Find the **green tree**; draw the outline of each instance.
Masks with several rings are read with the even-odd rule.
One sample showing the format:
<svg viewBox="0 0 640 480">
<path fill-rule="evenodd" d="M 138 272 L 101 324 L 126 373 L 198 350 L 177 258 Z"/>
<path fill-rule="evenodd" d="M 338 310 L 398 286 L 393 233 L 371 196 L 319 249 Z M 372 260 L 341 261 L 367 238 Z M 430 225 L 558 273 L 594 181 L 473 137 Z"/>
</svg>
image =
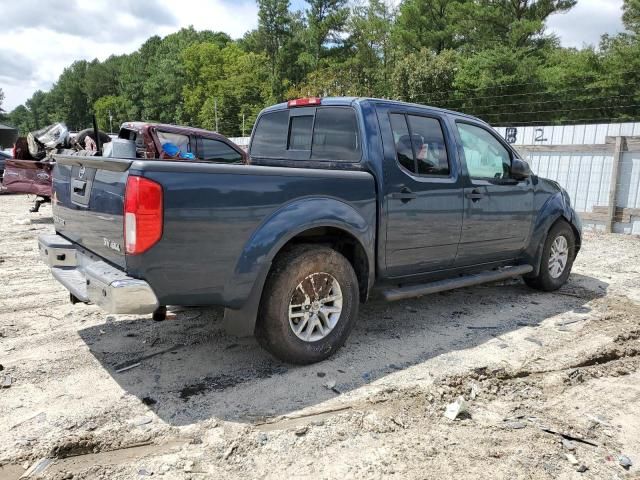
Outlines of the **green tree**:
<svg viewBox="0 0 640 480">
<path fill-rule="evenodd" d="M 347 0 L 308 0 L 309 8 L 305 11 L 308 28 L 309 46 L 309 52 L 313 60 L 312 68 L 316 68 L 323 54 L 324 46 L 327 41 L 335 44 L 341 42 L 340 34 L 342 33 L 347 21 L 349 14 L 349 9 L 347 6 Z"/>
<path fill-rule="evenodd" d="M 284 89 L 283 77 L 281 74 L 281 51 L 290 36 L 291 15 L 289 13 L 289 0 L 257 0 L 258 8 L 258 19 L 257 42 L 261 51 L 263 51 L 267 56 L 270 68 L 271 95 L 274 100 L 281 100 Z"/>
<path fill-rule="evenodd" d="M 145 120 L 153 120 L 168 123 L 180 123 L 184 116 L 184 106 L 182 102 L 182 94 L 186 79 L 182 59 L 182 52 L 191 45 L 203 42 L 216 43 L 221 49 L 231 40 L 226 34 L 207 31 L 198 32 L 193 27 L 189 27 L 167 36 L 160 42 L 147 63 L 147 67 L 145 73 L 147 77 L 143 84 L 142 115 Z"/>
<path fill-rule="evenodd" d="M 236 136 L 241 134 L 243 114 L 245 119 L 245 130 L 250 128 L 258 112 L 265 105 L 270 94 L 269 72 L 265 55 L 251 52 L 244 52 L 238 45 L 230 44 L 222 49 L 212 43 L 200 43 L 187 48 L 183 54 L 183 62 L 187 79 L 183 90 L 184 114 L 190 124 L 216 130 L 216 116 L 218 121 L 218 130 L 227 135 Z"/>
<path fill-rule="evenodd" d="M 47 93 L 40 90 L 37 90 L 25 104 L 31 115 L 32 120 L 31 129 L 39 129 L 52 123 L 55 116 L 53 112 L 56 107 L 49 98 Z"/>
<path fill-rule="evenodd" d="M 456 74 L 454 85 L 457 91 L 448 93 L 440 105 L 449 108 L 466 112 L 480 117 L 491 123 L 515 120 L 513 113 L 527 110 L 510 104 L 519 102 L 513 100 L 523 98 L 529 101 L 527 96 L 520 97 L 522 94 L 544 90 L 544 86 L 540 84 L 539 71 L 544 62 L 544 54 L 538 51 L 532 52 L 527 48 L 515 49 L 505 46 L 487 49 L 465 58 L 460 62 Z M 522 115 L 523 120 L 527 120 L 526 115 Z"/>
<path fill-rule="evenodd" d="M 99 98 L 94 104 L 93 109 L 95 113 L 99 129 L 112 133 L 117 132 L 121 124 L 130 120 L 129 113 L 131 110 L 131 103 L 127 98 L 120 96 L 110 95 Z"/>
<path fill-rule="evenodd" d="M 460 46 L 465 50 L 471 52 L 477 52 L 487 48 L 506 46 L 513 48 L 534 47 L 540 47 L 544 44 L 553 41 L 553 37 L 545 34 L 546 21 L 552 14 L 566 12 L 576 5 L 577 0 L 476 0 L 461 3 L 456 6 L 454 18 L 456 35 L 460 41 Z"/>
<path fill-rule="evenodd" d="M 424 48 L 420 51 L 410 53 L 397 60 L 393 74 L 393 97 L 407 101 L 418 103 L 440 102 L 447 98 L 446 92 L 450 92 L 454 87 L 454 82 L 460 59 L 458 54 L 452 50 L 446 50 L 438 54 Z"/>
<path fill-rule="evenodd" d="M 460 6 L 466 4 L 474 6 L 478 3 L 471 0 L 406 0 L 401 3 L 398 18 L 394 31 L 400 50 L 418 52 L 425 48 L 434 52 L 439 53 L 446 49 L 453 49 L 459 46 L 462 36 L 459 23 L 459 16 Z"/>
<path fill-rule="evenodd" d="M 636 35 L 640 34 L 640 0 L 624 0 L 623 7 L 623 22 L 625 26 L 628 30 L 632 32 Z"/>
<path fill-rule="evenodd" d="M 46 94 L 47 100 L 47 107 L 46 115 L 50 121 L 63 122 L 72 130 L 78 130 L 90 126 L 92 121 L 89 101 L 84 88 L 86 75 L 89 63 L 83 60 L 74 62 L 71 66 L 65 68 L 50 92 Z M 36 119 L 41 117 L 34 114 Z"/>
<path fill-rule="evenodd" d="M 394 16 L 390 7 L 382 0 L 370 0 L 366 4 L 355 6 L 348 24 L 349 40 L 351 47 L 352 64 L 356 70 L 357 82 L 360 87 L 361 95 L 386 97 L 391 94 L 389 85 L 392 65 L 392 48 L 391 35 Z"/>
<path fill-rule="evenodd" d="M 26 135 L 30 131 L 35 129 L 35 126 L 32 114 L 24 105 L 20 105 L 14 109 L 10 112 L 8 116 L 10 125 L 18 129 L 20 135 Z"/>
</svg>

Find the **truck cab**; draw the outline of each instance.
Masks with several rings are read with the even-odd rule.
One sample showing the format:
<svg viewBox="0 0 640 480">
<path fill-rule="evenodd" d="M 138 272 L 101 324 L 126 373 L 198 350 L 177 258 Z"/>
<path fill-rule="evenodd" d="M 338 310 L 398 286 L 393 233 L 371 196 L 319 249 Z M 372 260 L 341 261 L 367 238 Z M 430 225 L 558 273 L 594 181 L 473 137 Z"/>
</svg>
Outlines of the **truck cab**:
<svg viewBox="0 0 640 480">
<path fill-rule="evenodd" d="M 249 148 L 249 165 L 226 165 L 198 162 L 58 157 L 54 175 L 56 235 L 40 238 L 40 249 L 56 278 L 68 287 L 76 301 L 97 303 L 113 313 L 153 313 L 161 319 L 165 305 L 224 305 L 226 327 L 234 334 L 255 334 L 265 348 L 281 359 L 295 363 L 311 363 L 328 357 L 344 343 L 357 317 L 358 305 L 374 294 L 392 301 L 521 275 L 532 288 L 554 290 L 566 282 L 581 242 L 581 225 L 566 193 L 556 183 L 533 175 L 525 161 L 487 124 L 469 115 L 424 106 L 379 99 L 341 97 L 298 99 L 266 108 L 257 118 Z M 81 170 L 92 182 L 76 193 Z"/>
</svg>

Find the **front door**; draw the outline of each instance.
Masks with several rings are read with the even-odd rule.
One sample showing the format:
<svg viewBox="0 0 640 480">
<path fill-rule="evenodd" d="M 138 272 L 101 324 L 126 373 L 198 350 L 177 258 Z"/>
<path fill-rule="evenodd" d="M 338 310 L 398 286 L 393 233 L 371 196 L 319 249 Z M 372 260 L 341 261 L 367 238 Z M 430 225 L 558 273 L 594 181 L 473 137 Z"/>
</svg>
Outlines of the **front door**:
<svg viewBox="0 0 640 480">
<path fill-rule="evenodd" d="M 530 179 L 518 181 L 510 177 L 510 172 L 513 153 L 489 128 L 482 125 L 458 121 L 456 124 L 459 141 L 462 146 L 466 177 L 464 192 L 464 214 L 461 238 L 455 265 L 464 266 L 511 259 L 517 257 L 528 243 L 533 219 L 533 186 Z"/>
<path fill-rule="evenodd" d="M 402 277 L 434 271 L 450 267 L 455 259 L 461 230 L 463 201 L 462 180 L 458 174 L 459 168 L 453 163 L 456 159 L 454 144 L 444 125 L 443 119 L 427 110 L 420 109 L 398 112 L 387 108 L 378 110 L 378 116 L 383 137 L 384 151 L 384 209 L 386 216 L 385 270 L 384 275 L 388 277 Z"/>
</svg>

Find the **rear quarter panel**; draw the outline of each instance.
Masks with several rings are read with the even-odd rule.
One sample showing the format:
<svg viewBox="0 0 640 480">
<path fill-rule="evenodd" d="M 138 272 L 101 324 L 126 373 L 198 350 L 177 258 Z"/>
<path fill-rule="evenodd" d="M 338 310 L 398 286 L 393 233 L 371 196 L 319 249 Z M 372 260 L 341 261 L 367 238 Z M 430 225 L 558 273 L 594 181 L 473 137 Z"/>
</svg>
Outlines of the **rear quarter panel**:
<svg viewBox="0 0 640 480">
<path fill-rule="evenodd" d="M 162 184 L 164 196 L 164 223 L 162 240 L 142 256 L 127 256 L 127 271 L 133 276 L 146 279 L 153 288 L 162 304 L 222 305 L 234 308 L 241 306 L 260 267 L 270 262 L 283 244 L 299 231 L 321 225 L 342 227 L 360 240 L 370 257 L 375 258 L 376 192 L 373 176 L 367 172 L 213 164 L 194 164 L 148 161 L 134 163 L 130 173 L 144 176 Z"/>
</svg>

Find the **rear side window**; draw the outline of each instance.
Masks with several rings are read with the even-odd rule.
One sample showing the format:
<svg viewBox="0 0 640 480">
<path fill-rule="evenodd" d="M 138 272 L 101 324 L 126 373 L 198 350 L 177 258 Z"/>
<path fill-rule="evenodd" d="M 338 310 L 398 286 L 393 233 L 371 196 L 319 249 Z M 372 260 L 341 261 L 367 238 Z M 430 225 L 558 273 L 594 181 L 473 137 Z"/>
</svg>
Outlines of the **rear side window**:
<svg viewBox="0 0 640 480">
<path fill-rule="evenodd" d="M 413 174 L 424 175 L 448 176 L 450 171 L 448 157 L 442 128 L 438 119 L 416 115 L 390 114 L 390 120 L 395 144 L 398 163 Z"/>
<path fill-rule="evenodd" d="M 414 174 L 416 171 L 409 131 L 407 124 L 405 114 L 391 114 L 390 117 L 396 149 L 397 160 L 400 165 Z"/>
<path fill-rule="evenodd" d="M 292 160 L 306 160 L 358 162 L 361 157 L 359 134 L 355 111 L 349 107 L 321 107 L 317 108 L 306 108 L 304 112 L 293 110 L 286 110 L 264 114 L 260 119 L 256 128 L 251 148 L 251 155 L 256 157 L 271 158 L 284 158 Z"/>
<path fill-rule="evenodd" d="M 227 163 L 240 162 L 242 159 L 241 155 L 235 150 L 223 142 L 216 140 L 205 138 L 199 138 L 198 158 L 199 160 L 215 162 L 223 162 Z"/>
</svg>

